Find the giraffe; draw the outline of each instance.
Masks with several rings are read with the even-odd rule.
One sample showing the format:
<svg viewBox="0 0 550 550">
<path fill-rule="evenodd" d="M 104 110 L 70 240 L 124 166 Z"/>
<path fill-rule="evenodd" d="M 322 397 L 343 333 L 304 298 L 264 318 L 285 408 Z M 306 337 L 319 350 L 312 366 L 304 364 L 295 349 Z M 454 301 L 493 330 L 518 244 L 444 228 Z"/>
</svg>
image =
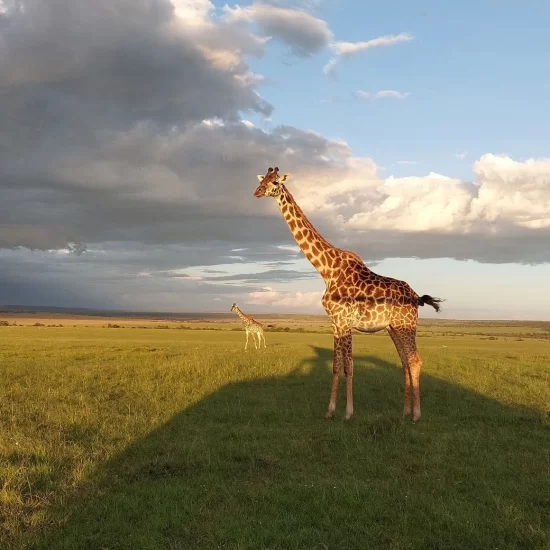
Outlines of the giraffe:
<svg viewBox="0 0 550 550">
<path fill-rule="evenodd" d="M 245 347 L 245 351 L 247 350 L 249 335 L 252 334 L 253 339 L 256 350 L 259 344 L 260 349 L 262 340 L 263 338 L 264 348 L 266 348 L 265 336 L 264 334 L 263 325 L 251 317 L 244 314 L 237 305 L 236 303 L 233 303 L 229 311 L 235 311 L 240 318 L 243 322 L 245 326 L 246 340 Z M 256 342 L 256 336 L 258 339 L 258 344 Z"/>
<path fill-rule="evenodd" d="M 266 174 L 257 176 L 260 183 L 254 193 L 255 197 L 275 197 L 281 213 L 300 249 L 324 280 L 326 287 L 321 303 L 331 320 L 334 337 L 333 368 L 331 392 L 326 417 L 332 419 L 336 406 L 336 398 L 342 363 L 346 380 L 346 402 L 345 419 L 349 420 L 353 414 L 353 380 L 352 329 L 370 333 L 386 329 L 394 343 L 402 364 L 404 383 L 403 418 L 408 417 L 412 413 L 414 423 L 421 417 L 419 380 L 422 362 L 416 346 L 418 307 L 427 304 L 439 312 L 441 299 L 426 295 L 420 296 L 405 282 L 376 274 L 367 267 L 358 255 L 353 252 L 336 248 L 321 236 L 304 214 L 284 184 L 289 178 L 288 174 L 280 176 L 277 169 L 269 168 Z"/>
</svg>

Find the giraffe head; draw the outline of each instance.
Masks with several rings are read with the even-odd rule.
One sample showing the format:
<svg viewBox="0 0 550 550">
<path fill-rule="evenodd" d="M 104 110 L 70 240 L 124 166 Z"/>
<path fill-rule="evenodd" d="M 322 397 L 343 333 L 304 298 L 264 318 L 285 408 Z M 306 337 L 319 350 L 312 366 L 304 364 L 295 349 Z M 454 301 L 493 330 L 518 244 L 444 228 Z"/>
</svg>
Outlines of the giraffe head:
<svg viewBox="0 0 550 550">
<path fill-rule="evenodd" d="M 265 175 L 259 175 L 257 176 L 260 183 L 254 193 L 254 197 L 271 196 L 278 196 L 281 190 L 280 185 L 288 180 L 289 175 L 285 174 L 281 177 L 278 172 L 278 167 L 272 168 L 270 167 Z"/>
<path fill-rule="evenodd" d="M 235 303 L 233 303 L 230 309 L 231 312 L 235 310 L 237 308 L 237 304 Z"/>
</svg>

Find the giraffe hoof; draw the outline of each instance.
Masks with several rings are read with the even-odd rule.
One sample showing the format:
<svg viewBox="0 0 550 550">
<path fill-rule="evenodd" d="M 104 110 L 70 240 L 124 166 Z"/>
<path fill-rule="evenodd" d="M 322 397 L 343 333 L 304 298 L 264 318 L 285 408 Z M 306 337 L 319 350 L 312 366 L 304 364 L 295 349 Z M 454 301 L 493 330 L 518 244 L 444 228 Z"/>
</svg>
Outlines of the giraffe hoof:
<svg viewBox="0 0 550 550">
<path fill-rule="evenodd" d="M 334 412 L 329 411 L 329 412 L 326 413 L 325 416 L 326 419 L 332 419 L 333 417 Z"/>
<path fill-rule="evenodd" d="M 420 420 L 420 416 L 415 416 L 414 418 L 413 416 L 412 423 L 415 424 Z"/>
<path fill-rule="evenodd" d="M 352 416 L 354 415 L 352 414 L 346 414 L 345 416 L 345 420 L 347 421 L 351 420 Z"/>
</svg>

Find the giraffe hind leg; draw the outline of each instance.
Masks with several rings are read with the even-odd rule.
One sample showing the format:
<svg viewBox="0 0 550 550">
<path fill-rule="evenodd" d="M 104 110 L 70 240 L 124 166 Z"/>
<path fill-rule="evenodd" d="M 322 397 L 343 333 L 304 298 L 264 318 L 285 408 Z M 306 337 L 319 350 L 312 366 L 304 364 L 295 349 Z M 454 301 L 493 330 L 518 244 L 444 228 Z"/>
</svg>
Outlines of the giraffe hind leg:
<svg viewBox="0 0 550 550">
<path fill-rule="evenodd" d="M 342 363 L 342 338 L 336 336 L 335 333 L 334 340 L 333 363 L 333 370 L 331 390 L 329 403 L 327 412 L 325 416 L 327 418 L 332 418 L 336 407 L 336 401 L 338 389 L 341 365 Z"/>
<path fill-rule="evenodd" d="M 344 338 L 344 345 L 342 353 L 342 357 L 346 382 L 346 408 L 345 419 L 350 420 L 353 415 L 354 410 L 353 401 L 353 366 L 352 343 L 351 330 Z"/>
<path fill-rule="evenodd" d="M 413 422 L 417 422 L 420 418 L 421 414 L 420 399 L 420 389 L 419 382 L 422 365 L 422 361 L 417 351 L 411 352 L 408 358 L 409 362 L 410 375 L 411 379 L 413 403 Z"/>
<path fill-rule="evenodd" d="M 403 406 L 403 417 L 406 417 L 413 413 L 413 422 L 418 421 L 421 415 L 419 378 L 422 365 L 422 361 L 416 349 L 416 329 L 413 327 L 400 327 L 396 328 L 390 327 L 388 330 L 397 350 L 401 360 L 403 368 L 404 385 Z"/>
<path fill-rule="evenodd" d="M 403 411 L 402 415 L 404 419 L 412 413 L 411 402 L 411 386 L 410 371 L 406 354 L 402 343 L 396 330 L 391 327 L 388 327 L 388 331 L 391 338 L 394 343 L 402 364 L 403 376 L 404 383 L 403 388 Z"/>
</svg>

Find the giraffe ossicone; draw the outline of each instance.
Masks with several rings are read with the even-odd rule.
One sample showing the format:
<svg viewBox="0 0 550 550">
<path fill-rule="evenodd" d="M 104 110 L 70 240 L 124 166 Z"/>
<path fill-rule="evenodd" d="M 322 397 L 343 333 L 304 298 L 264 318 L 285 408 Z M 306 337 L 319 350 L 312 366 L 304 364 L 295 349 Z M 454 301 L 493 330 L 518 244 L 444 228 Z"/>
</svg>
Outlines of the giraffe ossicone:
<svg viewBox="0 0 550 550">
<path fill-rule="evenodd" d="M 262 338 L 264 344 L 264 348 L 266 348 L 265 336 L 264 334 L 263 325 L 249 316 L 243 313 L 237 305 L 236 303 L 233 303 L 229 311 L 235 311 L 244 324 L 246 336 L 245 352 L 247 349 L 249 337 L 251 334 L 254 342 L 255 349 L 261 348 Z M 258 339 L 258 343 L 256 343 L 256 338 Z"/>
<path fill-rule="evenodd" d="M 353 382 L 352 329 L 368 333 L 386 329 L 393 341 L 402 363 L 404 380 L 403 417 L 413 414 L 413 421 L 417 421 L 421 416 L 419 380 L 422 362 L 416 346 L 418 307 L 427 304 L 439 311 L 442 300 L 427 295 L 419 296 L 406 282 L 376 274 L 367 267 L 358 255 L 353 252 L 336 248 L 321 236 L 304 214 L 284 184 L 289 179 L 286 173 L 282 180 L 277 169 L 269 168 L 265 175 L 257 177 L 260 182 L 254 193 L 255 197 L 271 196 L 276 199 L 279 209 L 292 235 L 305 256 L 325 281 L 326 289 L 322 299 L 322 305 L 331 319 L 334 337 L 333 376 L 327 417 L 332 417 L 335 410 L 338 385 L 342 364 L 346 380 L 346 391 L 347 397 L 345 418 L 350 419 L 353 414 Z"/>
</svg>

